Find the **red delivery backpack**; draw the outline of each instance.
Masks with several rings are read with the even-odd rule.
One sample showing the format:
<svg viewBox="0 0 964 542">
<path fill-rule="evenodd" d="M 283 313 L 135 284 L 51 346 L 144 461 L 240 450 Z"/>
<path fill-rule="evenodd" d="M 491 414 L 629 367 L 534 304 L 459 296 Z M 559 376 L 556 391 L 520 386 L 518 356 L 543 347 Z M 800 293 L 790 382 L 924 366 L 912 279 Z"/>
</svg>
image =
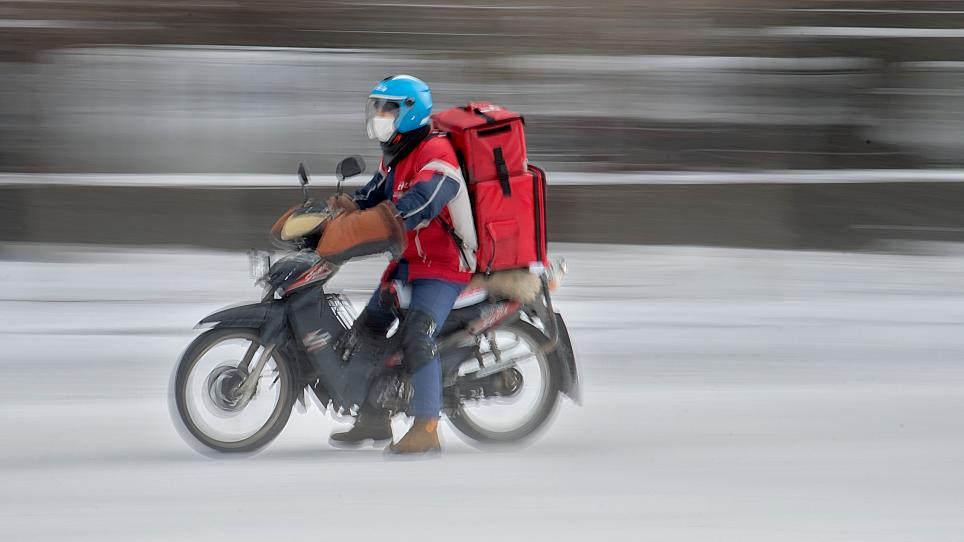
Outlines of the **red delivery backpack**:
<svg viewBox="0 0 964 542">
<path fill-rule="evenodd" d="M 474 102 L 462 107 L 451 108 L 433 115 L 433 128 L 447 133 L 457 153 L 468 188 L 472 204 L 478 241 L 477 271 L 484 273 L 508 269 L 527 267 L 537 261 L 547 266 L 546 197 L 546 176 L 544 171 L 527 163 L 523 118 L 519 114 L 485 102 Z"/>
</svg>

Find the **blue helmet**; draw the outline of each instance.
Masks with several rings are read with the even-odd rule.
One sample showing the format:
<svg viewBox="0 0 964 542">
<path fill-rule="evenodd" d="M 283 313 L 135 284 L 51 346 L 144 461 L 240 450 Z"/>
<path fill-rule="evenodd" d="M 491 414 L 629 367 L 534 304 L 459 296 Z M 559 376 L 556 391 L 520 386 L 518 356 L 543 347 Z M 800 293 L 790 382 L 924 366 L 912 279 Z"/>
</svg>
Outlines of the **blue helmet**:
<svg viewBox="0 0 964 542">
<path fill-rule="evenodd" d="M 429 124 L 432 107 L 431 91 L 428 85 L 419 79 L 408 75 L 396 75 L 383 80 L 374 86 L 370 93 L 366 110 L 366 123 L 369 137 L 386 142 L 391 135 L 409 132 Z M 389 113 L 394 113 L 393 134 L 385 134 L 383 130 L 378 130 L 373 124 L 373 117 L 384 116 Z"/>
</svg>

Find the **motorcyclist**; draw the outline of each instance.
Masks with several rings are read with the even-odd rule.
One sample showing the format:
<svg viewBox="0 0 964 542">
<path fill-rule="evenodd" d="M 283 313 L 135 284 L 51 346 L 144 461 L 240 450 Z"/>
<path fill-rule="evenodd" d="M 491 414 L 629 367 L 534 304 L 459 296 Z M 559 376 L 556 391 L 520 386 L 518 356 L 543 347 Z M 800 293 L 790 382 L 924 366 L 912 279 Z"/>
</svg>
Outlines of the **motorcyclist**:
<svg viewBox="0 0 964 542">
<path fill-rule="evenodd" d="M 367 338 L 384 337 L 396 318 L 395 309 L 382 288 L 391 281 L 400 280 L 410 283 L 412 292 L 408 312 L 399 331 L 405 366 L 410 371 L 413 394 L 408 413 L 414 417 L 414 425 L 399 441 L 390 445 L 389 452 L 403 454 L 434 452 L 441 449 L 437 431 L 442 399 L 442 375 L 435 339 L 459 294 L 470 280 L 475 268 L 476 237 L 467 191 L 453 146 L 444 135 L 431 132 L 432 98 L 430 88 L 422 81 L 409 75 L 398 75 L 381 80 L 371 91 L 365 112 L 368 137 L 379 141 L 383 156 L 376 175 L 352 196 L 342 195 L 330 197 L 329 204 L 347 212 L 329 225 L 318 246 L 320 256 L 337 259 L 381 248 L 392 239 L 404 242 L 401 256 L 393 260 L 382 276 L 382 287 L 376 290 L 354 326 Z M 331 442 L 336 445 L 358 445 L 368 440 L 377 442 L 391 440 L 392 432 L 388 413 L 363 404 L 351 430 L 331 434 Z"/>
</svg>

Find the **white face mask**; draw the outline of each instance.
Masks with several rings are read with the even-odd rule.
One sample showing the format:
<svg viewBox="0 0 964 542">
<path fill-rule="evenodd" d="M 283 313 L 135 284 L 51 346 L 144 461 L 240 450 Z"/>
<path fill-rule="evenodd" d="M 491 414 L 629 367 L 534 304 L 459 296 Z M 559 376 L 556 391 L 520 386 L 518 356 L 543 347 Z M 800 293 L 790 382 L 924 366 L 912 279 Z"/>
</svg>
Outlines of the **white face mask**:
<svg viewBox="0 0 964 542">
<path fill-rule="evenodd" d="M 394 124 L 395 119 L 392 117 L 388 117 L 376 116 L 370 120 L 370 135 L 381 142 L 387 142 L 391 137 L 395 131 Z"/>
</svg>

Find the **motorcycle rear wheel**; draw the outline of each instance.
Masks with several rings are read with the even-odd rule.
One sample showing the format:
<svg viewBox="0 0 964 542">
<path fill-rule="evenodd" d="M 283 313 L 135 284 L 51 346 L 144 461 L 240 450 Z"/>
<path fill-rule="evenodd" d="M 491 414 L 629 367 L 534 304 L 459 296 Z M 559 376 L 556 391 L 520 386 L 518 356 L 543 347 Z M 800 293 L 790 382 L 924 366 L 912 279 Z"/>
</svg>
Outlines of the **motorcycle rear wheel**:
<svg viewBox="0 0 964 542">
<path fill-rule="evenodd" d="M 216 434 L 218 429 L 212 426 L 219 418 L 228 424 L 250 406 L 250 402 L 239 408 L 232 407 L 231 397 L 225 397 L 225 391 L 244 378 L 246 372 L 237 368 L 240 360 L 233 357 L 218 364 L 209 372 L 203 375 L 196 372 L 198 364 L 206 354 L 219 346 L 232 341 L 245 341 L 258 344 L 259 349 L 250 363 L 251 368 L 255 365 L 263 347 L 259 342 L 257 329 L 222 328 L 209 330 L 196 338 L 182 356 L 175 370 L 169 395 L 172 409 L 172 419 L 183 438 L 201 453 L 214 452 L 240 454 L 259 451 L 276 438 L 288 421 L 296 396 L 294 388 L 294 374 L 291 366 L 277 349 L 273 352 L 260 377 L 253 401 L 262 393 L 269 393 L 269 401 L 273 402 L 264 422 L 252 430 L 245 431 L 237 438 L 227 438 Z M 213 416 L 208 421 L 203 416 Z"/>
<path fill-rule="evenodd" d="M 499 426 L 497 414 L 493 417 L 489 411 L 499 409 L 509 412 L 518 405 L 511 403 L 515 398 L 511 396 L 503 401 L 507 404 L 497 404 L 503 402 L 501 398 L 486 398 L 475 404 L 463 403 L 456 412 L 449 416 L 449 420 L 456 429 L 470 439 L 470 444 L 485 446 L 523 443 L 529 440 L 543 428 L 554 412 L 561 393 L 562 379 L 561 368 L 557 366 L 551 353 L 542 352 L 540 347 L 549 341 L 540 330 L 527 322 L 518 320 L 496 328 L 496 337 L 508 336 L 518 338 L 518 346 L 531 353 L 533 359 L 505 371 L 520 370 L 531 375 L 538 373 L 541 381 L 529 408 L 530 412 L 520 422 Z M 527 382 L 523 381 L 520 393 L 526 393 Z"/>
</svg>

